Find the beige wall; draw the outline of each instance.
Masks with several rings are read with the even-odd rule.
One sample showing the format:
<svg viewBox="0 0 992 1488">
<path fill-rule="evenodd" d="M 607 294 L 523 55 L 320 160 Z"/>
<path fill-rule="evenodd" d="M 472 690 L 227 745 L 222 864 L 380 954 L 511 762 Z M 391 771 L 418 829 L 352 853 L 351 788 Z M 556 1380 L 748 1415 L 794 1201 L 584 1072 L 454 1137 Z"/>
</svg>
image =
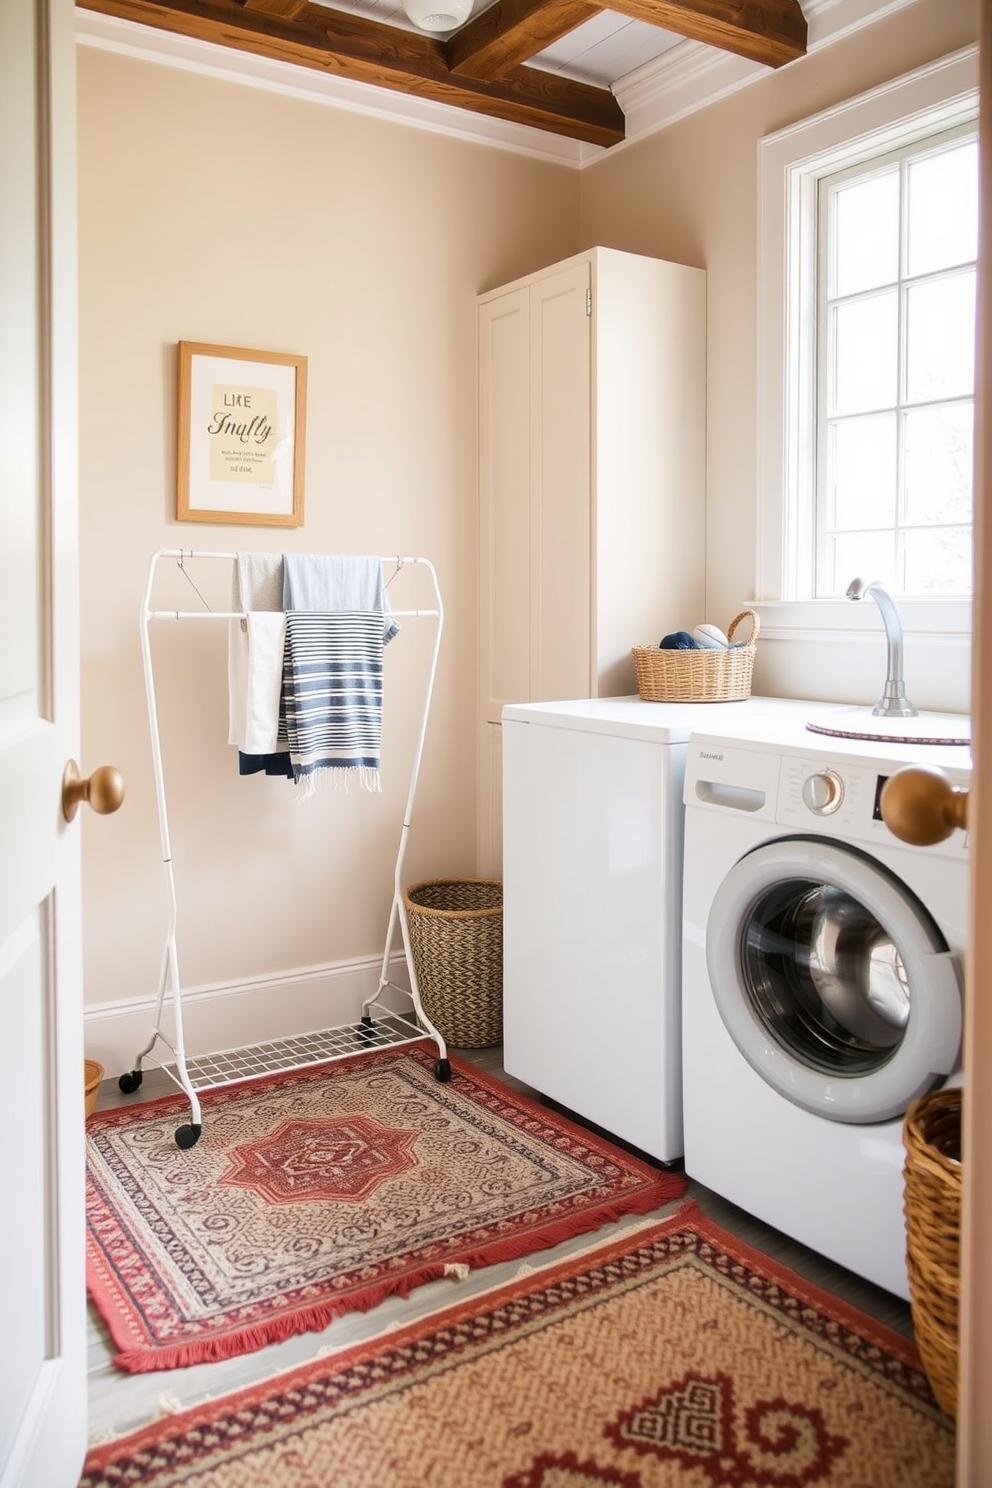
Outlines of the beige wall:
<svg viewBox="0 0 992 1488">
<path fill-rule="evenodd" d="M 708 297 L 707 618 L 724 625 L 755 592 L 757 418 L 755 387 L 757 348 L 758 142 L 762 137 L 977 41 L 978 0 L 920 0 L 915 4 L 762 80 L 645 140 L 610 153 L 582 173 L 581 246 L 598 244 L 677 260 L 706 268 Z M 790 696 L 873 702 L 882 689 L 885 655 L 879 618 L 878 641 L 860 645 L 818 649 L 806 642 L 790 647 L 759 647 L 755 676 L 756 690 Z M 910 694 L 920 707 L 967 710 L 970 658 L 965 645 L 929 647 L 907 640 L 906 673 Z"/>
<path fill-rule="evenodd" d="M 757 141 L 768 133 L 976 40 L 974 0 L 919 0 L 912 7 L 641 142 L 607 154 L 585 172 L 86 47 L 79 48 L 83 747 L 86 769 L 109 760 L 125 771 L 128 799 L 117 817 L 84 822 L 86 998 L 89 1006 L 147 998 L 157 987 L 167 911 L 139 652 L 138 610 L 148 559 L 161 546 L 423 553 L 436 563 L 447 609 L 447 626 L 405 879 L 474 871 L 475 440 L 475 294 L 597 243 L 705 267 L 708 278 L 707 615 L 723 624 L 754 594 Z M 326 794 L 298 805 L 287 782 L 239 778 L 226 735 L 224 628 L 156 628 L 154 637 L 179 905 L 183 986 L 229 982 L 380 955 L 425 658 L 423 633 L 412 621 L 388 654 L 383 796 Z M 181 338 L 302 353 L 309 358 L 306 527 L 281 531 L 174 522 L 175 343 Z M 883 660 L 881 631 L 830 684 L 831 655 L 803 649 L 792 664 L 770 671 L 759 652 L 756 690 L 863 701 L 877 694 Z M 967 707 L 967 654 L 938 669 L 945 691 L 920 689 L 910 640 L 906 678 L 919 707 Z"/>
<path fill-rule="evenodd" d="M 125 772 L 128 798 L 116 817 L 84 821 L 86 1003 L 146 998 L 156 990 L 166 924 L 166 903 L 139 646 L 139 607 L 149 557 L 159 547 L 420 553 L 435 562 L 448 615 L 405 881 L 474 869 L 475 435 L 475 294 L 576 251 L 579 177 L 567 168 L 82 46 L 79 56 L 83 752 L 87 770 L 111 761 Z M 424 627 L 411 620 L 387 653 L 383 795 L 325 793 L 299 804 L 286 780 L 240 779 L 227 734 L 225 625 L 156 627 L 153 636 L 180 914 L 179 947 L 184 988 L 381 954 L 426 659 Z M 174 519 L 175 343 L 181 339 L 300 353 L 309 357 L 306 520 L 303 530 L 178 523 Z"/>
</svg>

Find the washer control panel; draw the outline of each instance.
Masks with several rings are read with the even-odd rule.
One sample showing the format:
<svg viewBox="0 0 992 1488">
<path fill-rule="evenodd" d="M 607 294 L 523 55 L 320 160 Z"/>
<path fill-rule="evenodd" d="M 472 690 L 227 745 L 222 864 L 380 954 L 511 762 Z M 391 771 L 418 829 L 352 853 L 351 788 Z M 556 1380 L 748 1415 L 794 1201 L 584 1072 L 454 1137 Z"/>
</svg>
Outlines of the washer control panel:
<svg viewBox="0 0 992 1488">
<path fill-rule="evenodd" d="M 838 749 L 815 749 L 768 745 L 698 734 L 690 739 L 686 753 L 683 798 L 686 806 L 733 815 L 741 821 L 776 823 L 787 833 L 822 834 L 855 843 L 903 847 L 881 818 L 880 793 L 889 778 L 907 764 L 919 762 L 920 751 L 907 749 L 903 754 L 853 755 Z M 925 849 L 930 858 L 966 859 L 968 834 L 958 828 L 945 841 Z M 969 765 L 956 763 L 959 751 L 947 749 L 936 762 L 953 786 L 968 787 L 971 773 Z"/>
<path fill-rule="evenodd" d="M 869 841 L 884 838 L 895 841 L 882 819 L 879 803 L 882 789 L 888 778 L 899 766 L 886 762 L 877 766 L 861 761 L 825 761 L 786 755 L 782 757 L 776 816 L 779 823 L 800 831 L 816 826 L 855 840 Z M 940 848 L 953 856 L 967 851 L 966 834 L 956 831 Z"/>
</svg>

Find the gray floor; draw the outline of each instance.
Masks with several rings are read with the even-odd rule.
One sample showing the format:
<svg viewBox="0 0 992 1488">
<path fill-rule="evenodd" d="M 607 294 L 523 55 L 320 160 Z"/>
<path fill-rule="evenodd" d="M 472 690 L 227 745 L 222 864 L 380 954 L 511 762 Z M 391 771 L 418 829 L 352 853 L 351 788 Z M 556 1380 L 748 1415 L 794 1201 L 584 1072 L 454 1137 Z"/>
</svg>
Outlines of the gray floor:
<svg viewBox="0 0 992 1488">
<path fill-rule="evenodd" d="M 466 1280 L 430 1282 L 405 1299 L 393 1297 L 367 1313 L 353 1313 L 337 1319 L 322 1333 L 309 1333 L 232 1360 L 167 1371 L 129 1375 L 114 1368 L 109 1334 L 92 1305 L 88 1306 L 89 1441 L 100 1442 L 137 1428 L 158 1416 L 237 1390 L 308 1360 L 363 1341 L 510 1280 L 525 1265 L 545 1265 L 675 1210 L 676 1202 L 645 1218 L 622 1220 L 544 1252 L 524 1263 L 514 1261 L 476 1271 Z M 909 1306 L 766 1226 L 691 1180 L 688 1193 L 709 1217 L 760 1251 L 902 1333 L 912 1334 Z M 150 1069 L 136 1095 L 121 1096 L 115 1077 L 103 1081 L 98 1110 L 175 1093 L 175 1086 L 163 1072 Z M 521 1092 L 535 1094 L 503 1071 L 500 1048 L 455 1052 Z"/>
</svg>

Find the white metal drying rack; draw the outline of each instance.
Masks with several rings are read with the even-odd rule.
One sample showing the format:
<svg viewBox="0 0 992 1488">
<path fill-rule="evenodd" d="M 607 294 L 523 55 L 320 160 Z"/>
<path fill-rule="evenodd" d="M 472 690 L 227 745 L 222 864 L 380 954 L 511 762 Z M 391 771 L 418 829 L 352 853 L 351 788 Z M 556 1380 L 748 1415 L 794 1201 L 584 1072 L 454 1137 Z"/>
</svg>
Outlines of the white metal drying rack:
<svg viewBox="0 0 992 1488">
<path fill-rule="evenodd" d="M 150 642 L 150 624 L 156 621 L 229 621 L 244 618 L 243 611 L 211 611 L 185 568 L 186 560 L 236 560 L 236 553 L 167 549 L 152 554 L 141 609 L 141 643 L 161 837 L 169 906 L 169 920 L 152 1030 L 149 1040 L 136 1057 L 133 1069 L 120 1076 L 119 1087 L 125 1094 L 135 1091 L 142 1082 L 142 1063 L 161 1042 L 172 1056 L 171 1060 L 151 1060 L 188 1094 L 192 1119 L 175 1130 L 176 1143 L 182 1148 L 192 1147 L 201 1135 L 201 1110 L 197 1091 L 241 1082 L 267 1073 L 302 1067 L 430 1037 L 437 1043 L 436 1078 L 446 1082 L 452 1074 L 444 1039 L 426 1015 L 421 1002 L 403 897 L 402 873 L 435 678 L 443 621 L 443 605 L 433 564 L 423 557 L 387 556 L 380 561 L 396 566 L 389 583 L 404 566 L 420 565 L 429 575 L 434 597 L 433 608 L 393 609 L 394 618 L 430 618 L 436 623 L 423 705 L 395 866 L 393 894 L 377 992 L 363 1002 L 360 1021 L 342 1027 L 190 1059 L 185 1055 L 177 942 L 178 911 Z M 173 558 L 203 604 L 202 610 L 153 610 L 152 599 L 159 562 Z M 409 990 L 389 980 L 389 964 L 397 923 L 400 927 L 410 986 Z M 402 1015 L 380 1000 L 387 988 L 407 996 L 413 1004 L 412 1015 Z M 161 1027 L 166 991 L 171 989 L 175 1042 L 169 1042 Z"/>
</svg>

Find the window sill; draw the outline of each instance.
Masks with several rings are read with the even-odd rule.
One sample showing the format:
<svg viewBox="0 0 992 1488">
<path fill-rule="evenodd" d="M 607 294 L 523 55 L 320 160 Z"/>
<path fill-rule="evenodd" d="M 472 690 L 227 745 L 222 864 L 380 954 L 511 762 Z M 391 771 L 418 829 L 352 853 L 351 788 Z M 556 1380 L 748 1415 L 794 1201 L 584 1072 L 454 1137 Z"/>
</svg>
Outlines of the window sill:
<svg viewBox="0 0 992 1488">
<path fill-rule="evenodd" d="M 760 620 L 762 640 L 791 641 L 829 640 L 834 641 L 856 641 L 866 635 L 885 631 L 881 614 L 873 598 L 856 602 L 844 600 L 793 601 L 751 601 L 748 606 L 754 609 Z M 904 637 L 953 645 L 970 645 L 972 630 L 972 600 L 896 600 Z"/>
</svg>

